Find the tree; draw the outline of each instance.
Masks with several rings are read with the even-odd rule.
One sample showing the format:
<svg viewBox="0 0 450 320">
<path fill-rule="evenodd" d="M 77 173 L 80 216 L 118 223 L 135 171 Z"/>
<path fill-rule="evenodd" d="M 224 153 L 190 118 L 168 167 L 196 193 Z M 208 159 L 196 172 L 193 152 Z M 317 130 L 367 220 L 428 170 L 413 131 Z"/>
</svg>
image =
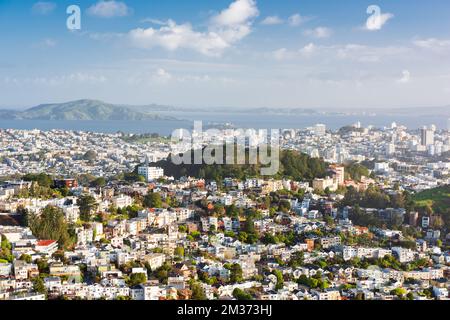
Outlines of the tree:
<svg viewBox="0 0 450 320">
<path fill-rule="evenodd" d="M 40 274 L 48 274 L 49 272 L 49 265 L 47 260 L 43 259 L 39 259 L 35 261 L 38 267 Z"/>
<path fill-rule="evenodd" d="M 106 180 L 104 177 L 100 177 L 96 179 L 95 179 L 91 184 L 92 187 L 101 188 L 105 186 L 106 186 L 107 181 Z"/>
<path fill-rule="evenodd" d="M 192 300 L 207 300 L 207 298 L 205 293 L 202 287 L 199 283 L 193 283 L 191 286 L 192 296 Z"/>
<path fill-rule="evenodd" d="M 43 173 L 39 173 L 41 174 L 28 174 L 23 177 L 23 180 L 26 181 L 30 181 L 37 182 L 40 187 L 50 188 L 53 184 L 53 180 L 51 176 Z"/>
<path fill-rule="evenodd" d="M 150 192 L 144 197 L 143 202 L 144 207 L 151 208 L 161 208 L 163 203 L 162 202 L 161 196 L 159 193 L 155 192 Z"/>
<path fill-rule="evenodd" d="M 237 299 L 238 300 L 253 300 L 253 296 L 250 294 L 238 288 L 237 288 L 233 290 L 233 297 Z"/>
<path fill-rule="evenodd" d="M 397 288 L 391 291 L 392 296 L 393 295 L 395 295 L 399 297 L 399 298 L 403 297 L 407 293 L 406 289 L 402 288 Z"/>
<path fill-rule="evenodd" d="M 47 290 L 46 289 L 43 281 L 41 277 L 38 277 L 34 278 L 32 282 L 33 282 L 33 290 L 38 293 L 43 294 L 47 294 Z"/>
<path fill-rule="evenodd" d="M 83 159 L 89 161 L 95 161 L 97 158 L 97 153 L 95 152 L 96 151 L 91 150 L 87 151 L 83 156 Z"/>
<path fill-rule="evenodd" d="M 253 217 L 249 216 L 248 216 L 246 220 L 245 225 L 244 231 L 248 234 L 256 233 L 255 232 L 255 230 Z"/>
<path fill-rule="evenodd" d="M 14 257 L 12 254 L 11 250 L 12 246 L 6 237 L 7 236 L 1 235 L 0 260 L 7 262 L 12 263 L 14 259 Z"/>
<path fill-rule="evenodd" d="M 174 256 L 175 255 L 179 257 L 184 257 L 185 253 L 184 247 L 177 247 L 174 252 Z"/>
<path fill-rule="evenodd" d="M 286 213 L 290 211 L 291 207 L 291 205 L 289 201 L 285 200 L 281 200 L 279 204 L 279 210 Z"/>
<path fill-rule="evenodd" d="M 275 275 L 277 279 L 277 283 L 276 284 L 275 289 L 278 290 L 282 289 L 284 286 L 284 278 L 282 272 L 279 270 L 274 270 L 274 275 Z"/>
<path fill-rule="evenodd" d="M 142 273 L 133 273 L 130 277 L 127 283 L 130 287 L 145 283 L 147 281 L 147 277 L 146 274 Z"/>
<path fill-rule="evenodd" d="M 22 254 L 19 259 L 20 260 L 24 261 L 28 263 L 31 263 L 32 261 L 32 257 L 30 255 L 26 254 Z"/>
<path fill-rule="evenodd" d="M 367 167 L 364 166 L 358 163 L 351 163 L 350 165 L 346 166 L 345 170 L 346 174 L 347 177 L 358 182 L 361 181 L 362 176 L 369 177 L 370 173 Z"/>
<path fill-rule="evenodd" d="M 53 240 L 57 241 L 60 247 L 66 247 L 72 244 L 73 240 L 69 232 L 69 227 L 66 222 L 62 209 L 52 206 L 47 206 L 38 217 L 33 216 L 30 223 L 30 228 L 35 236 L 41 239 L 49 240 Z"/>
<path fill-rule="evenodd" d="M 233 283 L 239 283 L 243 281 L 243 274 L 241 266 L 238 264 L 236 263 L 232 265 L 231 266 L 229 270 L 230 270 L 230 282 Z"/>
<path fill-rule="evenodd" d="M 80 217 L 82 221 L 89 222 L 91 221 L 92 215 L 95 210 L 97 210 L 98 206 L 97 202 L 93 196 L 89 195 L 82 195 L 78 200 L 78 205 L 80 209 Z"/>
</svg>

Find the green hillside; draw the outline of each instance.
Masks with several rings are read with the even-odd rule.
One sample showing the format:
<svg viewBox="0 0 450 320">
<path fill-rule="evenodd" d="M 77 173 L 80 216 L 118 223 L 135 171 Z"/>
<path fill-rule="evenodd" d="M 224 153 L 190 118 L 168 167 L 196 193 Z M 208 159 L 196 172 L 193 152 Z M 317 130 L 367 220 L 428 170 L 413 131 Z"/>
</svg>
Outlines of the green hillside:
<svg viewBox="0 0 450 320">
<path fill-rule="evenodd" d="M 184 176 L 190 176 L 194 177 L 220 181 L 227 177 L 242 179 L 250 177 L 260 177 L 261 167 L 267 167 L 260 164 L 252 165 L 248 164 L 244 165 L 231 164 L 217 165 L 212 165 L 200 164 L 202 165 L 189 164 L 175 165 L 169 160 L 164 160 L 153 165 L 161 167 L 165 170 L 165 174 L 177 178 Z M 285 150 L 280 151 L 280 168 L 275 178 L 289 178 L 297 180 L 310 181 L 317 177 L 325 177 L 327 170 L 327 164 L 321 159 L 312 158 L 307 155 L 295 151 Z M 248 149 L 246 156 L 248 160 Z"/>
<path fill-rule="evenodd" d="M 442 213 L 450 211 L 450 185 L 441 187 L 437 188 L 423 191 L 415 195 L 414 199 L 416 206 L 420 207 L 424 207 L 429 206 L 433 208 L 436 213 Z"/>
</svg>

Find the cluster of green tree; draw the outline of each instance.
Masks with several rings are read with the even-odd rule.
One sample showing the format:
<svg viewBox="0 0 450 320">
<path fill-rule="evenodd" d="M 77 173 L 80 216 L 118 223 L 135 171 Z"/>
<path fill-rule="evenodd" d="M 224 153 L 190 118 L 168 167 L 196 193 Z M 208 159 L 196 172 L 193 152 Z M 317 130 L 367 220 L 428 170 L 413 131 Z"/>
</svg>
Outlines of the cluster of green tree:
<svg viewBox="0 0 450 320">
<path fill-rule="evenodd" d="M 235 289 L 234 289 L 232 294 L 235 299 L 240 300 L 248 301 L 250 300 L 254 300 L 253 296 L 249 293 L 241 289 L 237 288 Z"/>
<path fill-rule="evenodd" d="M 233 284 L 240 283 L 243 281 L 243 274 L 242 267 L 238 264 L 237 263 L 231 264 L 228 263 L 223 266 L 230 271 L 230 273 L 229 282 Z"/>
<path fill-rule="evenodd" d="M 411 196 L 408 192 L 398 193 L 392 196 L 388 195 L 382 190 L 379 187 L 371 185 L 363 192 L 358 192 L 355 188 L 351 187 L 348 188 L 344 198 L 340 203 L 340 207 L 348 206 L 352 206 L 359 205 L 360 207 L 369 208 L 385 209 L 386 208 L 403 208 L 412 209 L 413 205 L 413 201 Z"/>
<path fill-rule="evenodd" d="M 330 284 L 328 280 L 322 278 L 322 275 L 319 271 L 317 274 L 312 277 L 308 277 L 305 275 L 301 275 L 297 281 L 299 284 L 304 285 L 312 289 L 319 289 L 324 290 L 328 288 L 329 288 Z"/>
<path fill-rule="evenodd" d="M 138 216 L 138 212 L 142 210 L 143 208 L 137 204 L 133 204 L 133 205 L 122 208 L 118 208 L 114 206 L 110 206 L 108 210 L 114 216 L 118 216 L 118 218 L 123 219 L 130 219 L 135 218 Z"/>
<path fill-rule="evenodd" d="M 61 198 L 66 196 L 70 194 L 70 190 L 67 188 L 55 188 L 43 186 L 40 186 L 39 183 L 33 183 L 29 189 L 25 188 L 19 191 L 17 195 L 18 198 L 35 198 L 44 199 Z"/>
<path fill-rule="evenodd" d="M 137 168 L 136 166 L 136 171 L 130 172 L 126 172 L 120 173 L 111 178 L 113 179 L 111 180 L 125 181 L 130 183 L 139 182 L 144 182 L 146 181 L 145 178 L 137 173 Z"/>
<path fill-rule="evenodd" d="M 300 267 L 304 265 L 304 253 L 302 252 L 295 252 L 291 257 L 289 261 L 289 266 L 292 268 L 296 268 Z"/>
<path fill-rule="evenodd" d="M 97 154 L 94 150 L 89 150 L 83 155 L 82 159 L 88 161 L 94 161 L 96 160 L 98 155 Z"/>
<path fill-rule="evenodd" d="M 162 198 L 160 194 L 156 192 L 148 192 L 145 196 L 143 200 L 143 206 L 147 208 L 162 208 L 163 204 Z"/>
<path fill-rule="evenodd" d="M 348 233 L 341 233 L 340 235 L 342 243 L 345 245 L 351 246 L 355 246 L 356 245 L 369 247 L 370 246 L 380 246 L 380 243 L 368 235 L 366 234 L 359 235 L 355 235 Z"/>
<path fill-rule="evenodd" d="M 273 272 L 276 277 L 277 281 L 275 286 L 275 290 L 281 290 L 284 286 L 284 277 L 282 271 L 277 269 L 273 271 Z"/>
<path fill-rule="evenodd" d="M 25 188 L 19 191 L 17 195 L 18 198 L 38 198 L 42 199 L 59 198 L 66 196 L 70 194 L 70 190 L 66 187 L 62 188 L 55 188 L 54 183 L 53 177 L 43 173 L 38 174 L 28 174 L 22 177 L 23 181 L 33 182 L 30 188 Z"/>
<path fill-rule="evenodd" d="M 261 240 L 264 244 L 268 245 L 269 244 L 274 244 L 283 243 L 289 246 L 295 245 L 298 239 L 294 231 L 290 231 L 285 233 L 278 233 L 274 235 L 269 233 L 265 233 Z"/>
<path fill-rule="evenodd" d="M 35 236 L 40 239 L 51 240 L 56 240 L 61 248 L 66 248 L 71 246 L 76 241 L 74 231 L 67 223 L 62 209 L 52 206 L 48 206 L 44 208 L 39 216 L 31 214 L 29 214 L 28 220 L 28 225 Z"/>
<path fill-rule="evenodd" d="M 158 133 L 148 133 L 144 134 L 122 134 L 121 139 L 128 143 L 143 144 L 157 142 L 170 142 L 170 139 L 165 137 L 161 137 Z"/>
<path fill-rule="evenodd" d="M 226 160 L 226 152 L 224 149 L 223 156 L 223 164 L 218 164 L 208 165 L 204 163 L 200 164 L 187 164 L 176 165 L 170 160 L 164 160 L 156 163 L 155 165 L 161 167 L 165 170 L 166 175 L 178 178 L 185 176 L 190 176 L 209 180 L 222 181 L 227 177 L 241 179 L 260 176 L 261 168 L 265 166 L 258 159 L 257 164 L 249 164 L 249 150 L 246 150 L 246 165 L 234 164 L 229 164 Z M 280 150 L 280 168 L 278 174 L 274 177 L 285 177 L 297 180 L 311 180 L 317 177 L 322 177 L 326 175 L 327 164 L 322 159 L 312 158 L 307 155 L 291 150 Z M 191 158 L 190 163 L 194 163 L 193 156 L 195 152 L 188 152 L 185 158 L 187 159 Z M 137 166 L 135 171 L 137 173 Z"/>
<path fill-rule="evenodd" d="M 33 278 L 32 280 L 33 286 L 33 290 L 38 293 L 47 295 L 48 293 L 46 288 L 42 277 L 40 276 Z"/>
<path fill-rule="evenodd" d="M 162 266 L 151 273 L 151 277 L 154 278 L 158 279 L 161 283 L 163 283 L 167 284 L 167 282 L 169 275 L 172 270 L 172 266 L 167 262 L 165 262 Z"/>
<path fill-rule="evenodd" d="M 90 186 L 96 188 L 102 188 L 106 186 L 107 182 L 107 181 L 104 177 L 101 177 L 97 178 L 90 183 Z"/>
<path fill-rule="evenodd" d="M 371 175 L 368 168 L 363 165 L 356 162 L 353 162 L 345 166 L 345 174 L 347 179 L 349 178 L 355 181 L 356 181 L 360 182 L 362 177 L 370 177 Z"/>
<path fill-rule="evenodd" d="M 345 135 L 354 132 L 358 132 L 360 133 L 364 132 L 364 128 L 356 128 L 358 127 L 347 125 L 349 126 L 345 126 L 339 129 L 338 133 L 341 135 Z"/>
<path fill-rule="evenodd" d="M 95 198 L 91 195 L 87 194 L 83 194 L 78 198 L 77 205 L 79 206 L 80 212 L 80 219 L 85 222 L 90 222 L 92 219 L 94 214 L 98 207 L 98 204 Z"/>
<path fill-rule="evenodd" d="M 52 176 L 48 175 L 44 173 L 39 173 L 41 174 L 25 174 L 27 175 L 23 176 L 23 180 L 26 181 L 37 182 L 39 186 L 44 187 L 51 188 L 53 185 L 53 180 Z"/>
<path fill-rule="evenodd" d="M 248 209 L 245 214 L 246 218 L 244 226 L 241 230 L 238 235 L 238 240 L 242 242 L 250 244 L 254 244 L 258 242 L 259 238 L 259 236 L 255 228 L 254 224 L 254 220 L 258 218 L 257 214 L 259 213 L 257 211 L 252 209 Z"/>
<path fill-rule="evenodd" d="M 187 237 L 188 240 L 191 241 L 199 240 L 201 236 L 201 233 L 198 231 L 194 231 L 190 233 Z"/>
<path fill-rule="evenodd" d="M 199 282 L 191 281 L 190 285 L 191 293 L 192 291 L 191 299 L 194 300 L 207 300 L 206 294 L 205 293 L 200 283 Z"/>
<path fill-rule="evenodd" d="M 12 248 L 11 245 L 8 240 L 4 235 L 1 235 L 0 259 L 0 263 L 12 263 L 14 259 L 14 256 L 12 255 L 11 248 Z"/>
<path fill-rule="evenodd" d="M 377 266 L 381 268 L 388 268 L 393 269 L 399 271 L 411 271 L 420 269 L 429 266 L 429 261 L 426 259 L 420 259 L 407 263 L 400 263 L 393 255 L 387 255 L 382 258 L 374 259 L 364 259 L 354 258 L 348 262 L 355 267 L 360 268 L 366 269 L 370 266 Z"/>
<path fill-rule="evenodd" d="M 141 284 L 145 283 L 147 280 L 147 275 L 144 273 L 134 273 L 130 275 L 126 280 L 127 285 L 131 287 Z"/>
<path fill-rule="evenodd" d="M 295 198 L 299 199 L 303 199 L 305 194 L 305 190 L 303 189 L 291 190 L 282 189 L 275 192 L 271 192 L 270 195 L 266 196 L 264 199 L 266 203 L 270 200 L 270 204 L 277 204 L 282 199 L 295 199 Z"/>
<path fill-rule="evenodd" d="M 198 273 L 198 278 L 200 281 L 209 285 L 214 285 L 218 283 L 218 281 L 217 277 L 213 276 L 211 277 L 208 272 L 205 272 L 201 271 L 199 272 Z"/>
</svg>

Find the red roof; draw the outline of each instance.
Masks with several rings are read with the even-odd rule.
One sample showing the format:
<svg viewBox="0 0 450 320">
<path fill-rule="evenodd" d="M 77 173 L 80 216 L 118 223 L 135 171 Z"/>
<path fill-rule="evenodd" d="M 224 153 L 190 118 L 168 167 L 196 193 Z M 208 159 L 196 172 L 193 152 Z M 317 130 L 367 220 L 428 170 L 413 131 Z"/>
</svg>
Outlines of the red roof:
<svg viewBox="0 0 450 320">
<path fill-rule="evenodd" d="M 37 242 L 37 246 L 43 247 L 52 245 L 53 244 L 57 242 L 53 240 L 41 240 Z"/>
</svg>

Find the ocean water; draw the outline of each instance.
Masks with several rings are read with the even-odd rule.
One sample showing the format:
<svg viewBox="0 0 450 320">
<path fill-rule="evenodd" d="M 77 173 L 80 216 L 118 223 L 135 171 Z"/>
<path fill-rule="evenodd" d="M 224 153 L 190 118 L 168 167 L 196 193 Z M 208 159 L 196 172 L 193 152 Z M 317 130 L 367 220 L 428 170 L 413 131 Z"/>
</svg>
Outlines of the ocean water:
<svg viewBox="0 0 450 320">
<path fill-rule="evenodd" d="M 426 125 L 434 124 L 440 129 L 447 129 L 447 119 L 436 116 L 388 116 L 378 115 L 374 116 L 362 115 L 329 115 L 325 116 L 319 115 L 306 115 L 254 114 L 187 112 L 167 112 L 162 114 L 176 117 L 179 121 L 150 120 L 146 121 L 53 121 L 31 120 L 0 120 L 0 129 L 18 129 L 27 130 L 38 129 L 46 131 L 55 129 L 109 133 L 121 131 L 127 133 L 157 133 L 161 135 L 169 135 L 175 130 L 180 128 L 190 130 L 192 129 L 193 121 L 202 121 L 204 126 L 213 123 L 230 123 L 239 128 L 270 129 L 300 129 L 320 123 L 324 124 L 330 129 L 336 130 L 343 126 L 353 124 L 359 121 L 362 126 L 372 125 L 381 128 L 395 122 L 399 125 L 404 125 L 411 129 L 416 129 Z"/>
</svg>

